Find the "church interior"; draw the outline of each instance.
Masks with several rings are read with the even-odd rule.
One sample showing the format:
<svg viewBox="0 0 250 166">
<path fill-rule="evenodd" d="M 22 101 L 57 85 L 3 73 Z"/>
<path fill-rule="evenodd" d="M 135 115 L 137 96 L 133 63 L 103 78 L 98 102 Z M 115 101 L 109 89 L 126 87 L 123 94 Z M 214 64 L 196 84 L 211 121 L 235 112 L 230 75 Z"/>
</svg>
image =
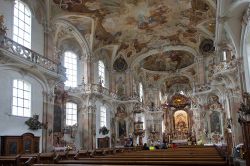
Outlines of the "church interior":
<svg viewBox="0 0 250 166">
<path fill-rule="evenodd" d="M 160 161 L 172 164 L 179 161 L 162 160 L 159 155 L 187 155 L 188 151 L 197 150 L 202 158 L 187 159 L 177 165 L 206 162 L 204 157 L 215 149 L 223 156 L 223 161 L 218 161 L 217 165 L 250 165 L 250 85 L 250 14 L 250 0 L 0 0 L 0 147 L 0 166 L 23 159 L 35 160 L 47 155 L 47 164 L 68 162 L 74 164 L 77 155 L 81 156 L 77 163 L 91 165 L 90 157 L 85 161 L 83 155 L 104 157 L 94 164 L 143 165 L 142 156 L 156 156 L 144 164 L 155 165 Z M 66 154 L 75 158 L 67 160 Z M 211 163 L 218 160 L 209 158 Z M 105 154 L 113 155 L 109 159 Z M 55 155 L 60 157 L 55 161 Z M 115 160 L 116 155 L 121 156 Z"/>
</svg>

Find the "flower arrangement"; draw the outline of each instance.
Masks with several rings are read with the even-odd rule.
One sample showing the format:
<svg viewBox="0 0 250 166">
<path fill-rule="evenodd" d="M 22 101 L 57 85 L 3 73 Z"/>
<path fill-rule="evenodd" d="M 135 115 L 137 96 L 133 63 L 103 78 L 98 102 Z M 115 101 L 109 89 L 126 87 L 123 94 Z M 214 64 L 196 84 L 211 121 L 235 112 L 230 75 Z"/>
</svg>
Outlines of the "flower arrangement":
<svg viewBox="0 0 250 166">
<path fill-rule="evenodd" d="M 106 126 L 104 126 L 99 129 L 99 134 L 105 135 L 109 133 L 109 131 Z"/>
</svg>

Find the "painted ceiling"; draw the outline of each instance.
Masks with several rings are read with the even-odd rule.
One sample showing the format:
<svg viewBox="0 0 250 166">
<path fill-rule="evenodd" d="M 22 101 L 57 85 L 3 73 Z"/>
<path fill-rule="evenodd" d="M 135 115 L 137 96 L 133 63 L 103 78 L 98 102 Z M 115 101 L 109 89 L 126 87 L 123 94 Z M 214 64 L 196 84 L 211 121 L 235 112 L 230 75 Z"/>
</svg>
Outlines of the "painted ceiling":
<svg viewBox="0 0 250 166">
<path fill-rule="evenodd" d="M 213 31 L 214 24 L 210 21 L 203 22 L 208 19 L 214 18 L 214 12 L 206 1 L 196 0 L 166 0 L 162 1 L 158 0 L 55 0 L 53 1 L 62 8 L 71 12 L 80 12 L 96 20 L 96 35 L 95 33 L 96 40 L 102 40 L 108 44 L 115 43 L 120 43 L 122 48 L 120 49 L 126 49 L 126 45 L 133 43 L 137 52 L 141 51 L 142 47 L 153 48 L 165 43 L 174 44 L 195 45 L 199 44 L 199 39 L 200 33 L 196 26 L 202 23 L 206 25 L 209 32 Z M 81 25 L 81 22 L 77 23 Z"/>
<path fill-rule="evenodd" d="M 198 55 L 200 52 L 200 44 L 205 39 L 213 39 L 215 27 L 215 11 L 216 5 L 214 1 L 206 0 L 53 0 L 57 6 L 73 15 L 66 18 L 85 36 L 90 36 L 93 38 L 88 40 L 93 51 L 109 46 L 118 46 L 112 54 L 112 64 L 119 57 L 123 57 L 128 65 L 132 68 L 131 64 L 143 54 L 148 53 L 152 50 L 160 49 L 169 46 L 182 46 L 189 47 L 194 50 Z M 153 53 L 145 58 L 141 58 L 137 63 L 140 67 L 147 70 L 156 72 L 169 71 L 173 72 L 186 67 L 194 63 L 194 55 L 183 50 L 170 50 L 160 53 Z M 196 74 L 197 71 L 190 72 Z M 159 80 L 157 73 L 155 73 L 158 79 Z"/>
<path fill-rule="evenodd" d="M 165 83 L 166 89 L 170 89 L 172 87 L 170 86 L 177 85 L 186 85 L 190 86 L 190 82 L 188 78 L 184 76 L 174 76 L 176 77 L 171 77 L 165 80 Z"/>
<path fill-rule="evenodd" d="M 194 63 L 194 56 L 190 53 L 183 51 L 167 51 L 169 52 L 160 53 L 147 57 L 141 61 L 141 66 L 145 69 L 153 71 L 175 71 L 178 69 L 184 68 Z"/>
</svg>

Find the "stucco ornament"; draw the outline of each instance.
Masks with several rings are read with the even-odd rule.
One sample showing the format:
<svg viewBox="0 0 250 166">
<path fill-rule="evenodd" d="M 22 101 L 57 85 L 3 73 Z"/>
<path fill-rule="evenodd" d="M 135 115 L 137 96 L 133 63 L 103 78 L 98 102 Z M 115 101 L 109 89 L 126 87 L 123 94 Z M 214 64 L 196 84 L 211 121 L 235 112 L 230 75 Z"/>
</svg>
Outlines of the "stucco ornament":
<svg viewBox="0 0 250 166">
<path fill-rule="evenodd" d="M 4 37 L 6 34 L 7 28 L 4 24 L 4 16 L 2 15 L 0 15 L 0 45 L 2 45 L 4 41 Z"/>
<path fill-rule="evenodd" d="M 105 135 L 109 133 L 109 128 L 108 130 L 106 126 L 104 126 L 99 129 L 99 134 Z"/>
<path fill-rule="evenodd" d="M 33 117 L 31 117 L 26 121 L 25 122 L 26 125 L 28 125 L 30 130 L 37 130 L 42 128 L 43 126 L 44 125 L 40 122 L 39 122 L 38 118 L 39 120 L 39 115 L 33 115 Z"/>
<path fill-rule="evenodd" d="M 114 70 L 116 70 L 118 72 L 123 72 L 127 70 L 128 66 L 126 60 L 122 57 L 120 57 L 116 59 L 113 65 Z"/>
</svg>

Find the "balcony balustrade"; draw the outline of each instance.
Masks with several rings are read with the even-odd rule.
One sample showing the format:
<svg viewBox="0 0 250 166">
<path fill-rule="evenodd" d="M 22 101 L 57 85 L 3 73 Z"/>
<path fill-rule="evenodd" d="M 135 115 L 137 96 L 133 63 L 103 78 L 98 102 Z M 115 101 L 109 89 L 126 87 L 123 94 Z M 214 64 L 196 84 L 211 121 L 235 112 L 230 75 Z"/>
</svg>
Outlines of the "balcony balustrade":
<svg viewBox="0 0 250 166">
<path fill-rule="evenodd" d="M 30 62 L 43 68 L 48 70 L 62 75 L 65 76 L 65 73 L 66 69 L 61 65 L 51 60 L 46 57 L 39 54 L 29 49 L 10 39 L 5 36 L 1 38 L 0 46 L 0 50 L 4 50 L 1 52 L 5 52 L 5 55 L 9 56 L 9 58 L 17 59 L 21 60 L 25 60 L 26 62 Z"/>
</svg>

